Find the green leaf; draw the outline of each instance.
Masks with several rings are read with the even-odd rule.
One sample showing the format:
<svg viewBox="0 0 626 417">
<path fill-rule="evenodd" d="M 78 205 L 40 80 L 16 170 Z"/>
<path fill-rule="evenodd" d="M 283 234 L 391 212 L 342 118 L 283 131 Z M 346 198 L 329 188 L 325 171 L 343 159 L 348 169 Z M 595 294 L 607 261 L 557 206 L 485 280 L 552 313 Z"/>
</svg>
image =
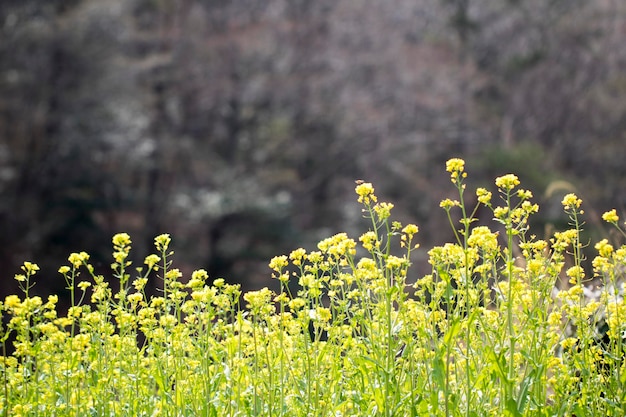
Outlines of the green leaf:
<svg viewBox="0 0 626 417">
<path fill-rule="evenodd" d="M 516 401 L 512 398 L 508 398 L 506 402 L 506 410 L 514 417 L 522 417 L 522 415 L 518 410 Z"/>
</svg>

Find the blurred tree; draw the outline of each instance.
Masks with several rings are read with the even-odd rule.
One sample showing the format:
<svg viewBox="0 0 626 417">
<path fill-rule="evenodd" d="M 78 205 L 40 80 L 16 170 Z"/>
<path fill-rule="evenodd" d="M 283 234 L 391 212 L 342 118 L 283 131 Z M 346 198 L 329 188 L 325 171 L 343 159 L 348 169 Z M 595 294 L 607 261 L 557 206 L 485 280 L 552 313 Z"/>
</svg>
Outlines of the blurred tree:
<svg viewBox="0 0 626 417">
<path fill-rule="evenodd" d="M 3 231 L 0 235 L 1 258 L 12 268 L 2 270 L 11 271 L 26 258 L 37 258 L 42 265 L 57 264 L 66 256 L 60 255 L 77 242 L 99 248 L 104 237 L 92 232 L 98 229 L 90 213 L 103 209 L 113 202 L 109 194 L 112 190 L 105 172 L 98 169 L 107 146 L 105 139 L 106 128 L 111 117 L 105 104 L 105 89 L 98 91 L 98 87 L 110 88 L 96 82 L 106 75 L 104 63 L 110 50 L 116 47 L 114 39 L 106 26 L 75 25 L 69 33 L 67 20 L 81 2 L 3 2 L 0 10 L 3 41 L 0 46 L 0 147 L 2 151 L 0 221 Z M 88 47 L 97 39 L 100 48 Z"/>
<path fill-rule="evenodd" d="M 551 2 L 524 0 L 506 2 L 483 0 L 475 10 L 480 29 L 472 43 L 474 60 L 486 76 L 482 87 L 476 96 L 483 109 L 484 123 L 500 130 L 499 134 L 506 146 L 526 141 L 536 141 L 546 149 L 551 164 L 574 182 L 584 184 L 588 190 L 589 203 L 607 206 L 611 202 L 624 206 L 624 200 L 614 201 L 616 195 L 624 195 L 624 166 L 616 161 L 623 157 L 622 144 L 626 111 L 622 102 L 615 102 L 613 97 L 623 97 L 619 86 L 623 84 L 623 75 L 617 68 L 626 64 L 626 49 L 616 44 L 616 39 L 624 36 L 626 9 L 622 3 L 612 2 L 557 1 Z M 610 186 L 604 187 L 610 177 Z"/>
<path fill-rule="evenodd" d="M 124 230 L 132 235 L 138 263 L 151 250 L 153 236 L 165 232 L 173 234 L 177 266 L 186 271 L 203 266 L 213 274 L 261 286 L 268 258 L 301 245 L 311 249 L 317 240 L 342 229 L 355 233 L 363 220 L 352 196 L 355 178 L 375 182 L 381 198 L 394 201 L 399 219 L 420 223 L 422 247 L 449 239 L 445 216 L 436 214 L 439 200 L 453 195 L 442 165 L 451 156 L 465 157 L 478 185 L 490 184 L 491 176 L 519 169 L 539 196 L 552 178 L 582 184 L 590 204 L 599 212 L 612 201 L 624 210 L 625 173 L 622 161 L 625 126 L 625 4 L 620 1 L 585 2 L 581 0 L 387 0 L 336 1 L 164 0 L 4 0 L 0 5 L 0 228 L 0 267 L 11 274 L 25 258 L 41 262 L 54 290 L 63 285 L 54 272 L 72 250 L 89 250 L 101 269 L 110 262 L 110 235 Z"/>
</svg>

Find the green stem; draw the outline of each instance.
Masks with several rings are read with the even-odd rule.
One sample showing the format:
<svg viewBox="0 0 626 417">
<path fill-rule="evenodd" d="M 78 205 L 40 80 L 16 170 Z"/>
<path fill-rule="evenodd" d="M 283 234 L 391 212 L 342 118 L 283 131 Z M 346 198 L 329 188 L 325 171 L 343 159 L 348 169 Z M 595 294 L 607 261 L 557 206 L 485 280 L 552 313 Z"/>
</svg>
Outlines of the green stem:
<svg viewBox="0 0 626 417">
<path fill-rule="evenodd" d="M 514 355 L 516 346 L 515 333 L 513 315 L 513 269 L 514 264 L 513 247 L 513 228 L 511 214 L 511 195 L 509 190 L 506 194 L 506 205 L 509 209 L 506 222 L 507 244 L 507 256 L 506 261 L 507 273 L 509 281 L 507 299 L 507 321 L 509 337 L 509 362 L 506 389 L 508 392 L 507 399 L 512 398 L 514 384 L 513 380 L 515 376 Z"/>
</svg>

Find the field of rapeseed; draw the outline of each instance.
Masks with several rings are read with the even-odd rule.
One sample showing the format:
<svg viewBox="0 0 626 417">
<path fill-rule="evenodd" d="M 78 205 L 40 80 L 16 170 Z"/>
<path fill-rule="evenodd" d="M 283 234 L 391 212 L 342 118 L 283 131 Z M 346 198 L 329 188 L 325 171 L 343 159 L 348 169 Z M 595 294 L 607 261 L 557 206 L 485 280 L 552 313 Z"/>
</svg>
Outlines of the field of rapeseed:
<svg viewBox="0 0 626 417">
<path fill-rule="evenodd" d="M 583 269 L 582 200 L 570 193 L 561 201 L 571 226 L 542 241 L 529 232 L 529 218 L 540 209 L 513 173 L 497 178 L 493 192 L 483 188 L 476 190 L 477 207 L 467 207 L 464 160 L 451 158 L 445 166 L 460 199 L 441 201 L 457 239 L 428 251 L 432 272 L 407 285 L 411 254 L 417 247 L 418 226 L 392 221 L 393 203 L 379 202 L 372 184 L 361 181 L 354 190 L 372 227 L 356 240 L 342 232 L 320 242 L 316 251 L 297 249 L 268 263 L 281 289 L 276 293 L 266 288 L 242 294 L 239 287 L 218 279 L 211 281 L 202 269 L 185 278 L 173 265 L 169 234 L 155 237 L 155 252 L 146 257 L 143 267 L 133 268 L 129 260 L 132 239 L 125 232 L 114 236 L 111 278 L 96 274 L 85 252 L 71 254 L 59 271 L 66 281 L 72 305 L 65 314 L 57 311 L 57 295 L 44 300 L 30 294 L 39 267 L 26 261 L 16 278 L 23 293 L 6 297 L 0 305 L 4 325 L 0 330 L 3 352 L 0 358 L 0 416 L 567 416 L 617 416 L 626 414 L 624 348 L 626 317 L 622 282 L 626 260 L 626 245 L 616 248 L 605 239 L 596 244 L 592 271 Z M 475 217 L 478 205 L 492 211 L 492 226 L 479 223 Z M 618 214 L 613 209 L 602 216 L 624 235 Z M 160 294 L 148 297 L 144 291 L 148 280 L 159 280 Z M 111 291 L 110 278 L 119 281 L 120 291 Z"/>
</svg>

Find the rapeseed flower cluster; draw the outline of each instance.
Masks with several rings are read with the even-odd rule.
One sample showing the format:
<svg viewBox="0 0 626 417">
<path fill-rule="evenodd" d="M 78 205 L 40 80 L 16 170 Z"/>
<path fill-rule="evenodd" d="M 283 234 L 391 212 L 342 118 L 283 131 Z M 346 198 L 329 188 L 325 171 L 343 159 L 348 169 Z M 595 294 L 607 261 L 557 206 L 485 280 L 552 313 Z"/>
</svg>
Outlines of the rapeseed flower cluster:
<svg viewBox="0 0 626 417">
<path fill-rule="evenodd" d="M 539 210 L 530 191 L 519 188 L 519 178 L 511 173 L 495 179 L 495 190 L 476 189 L 476 207 L 465 207 L 465 161 L 455 157 L 445 164 L 459 197 L 441 201 L 456 240 L 427 250 L 429 273 L 418 278 L 411 271 L 411 256 L 418 248 L 419 226 L 392 221 L 393 204 L 379 201 L 372 184 L 360 180 L 354 190 L 371 227 L 356 240 L 341 232 L 323 240 L 311 251 L 299 248 L 271 259 L 268 266 L 277 286 L 242 293 L 240 287 L 199 269 L 186 278 L 173 264 L 172 238 L 165 233 L 154 238 L 154 251 L 131 273 L 131 237 L 124 233 L 114 235 L 111 269 L 116 286 L 95 271 L 86 252 L 73 253 L 58 271 L 68 287 L 70 307 L 62 313 L 56 294 L 44 299 L 30 294 L 39 266 L 25 261 L 16 277 L 24 296 L 9 295 L 0 304 L 3 355 L 0 359 L 0 415 L 22 416 L 89 415 L 317 416 L 406 415 L 457 416 L 480 415 L 623 415 L 626 317 L 623 277 L 626 266 L 626 248 L 604 239 L 597 242 L 592 272 L 585 269 L 581 232 L 582 200 L 570 193 L 562 201 L 571 227 L 540 240 L 530 233 L 530 217 Z M 474 217 L 480 205 L 493 213 L 494 225 L 489 227 Z M 615 208 L 601 216 L 623 234 Z M 155 296 L 145 292 L 149 282 L 159 287 Z M 598 342 L 598 328 L 605 327 L 607 341 Z M 498 206 L 492 192 L 501 198 Z"/>
<path fill-rule="evenodd" d="M 465 160 L 458 158 L 452 158 L 446 162 L 446 171 L 450 173 L 451 182 L 455 184 L 460 184 L 463 179 L 467 177 L 467 173 L 464 170 Z"/>
<path fill-rule="evenodd" d="M 514 174 L 507 174 L 500 177 L 495 178 L 495 184 L 497 188 L 505 192 L 511 191 L 520 184 L 518 177 Z"/>
</svg>

